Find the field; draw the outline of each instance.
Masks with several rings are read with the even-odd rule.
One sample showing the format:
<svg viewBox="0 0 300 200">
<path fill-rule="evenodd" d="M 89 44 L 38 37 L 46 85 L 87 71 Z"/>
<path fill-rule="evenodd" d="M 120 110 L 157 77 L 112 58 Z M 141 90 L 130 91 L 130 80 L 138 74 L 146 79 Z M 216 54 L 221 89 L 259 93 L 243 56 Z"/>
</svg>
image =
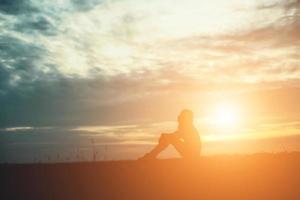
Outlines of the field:
<svg viewBox="0 0 300 200">
<path fill-rule="evenodd" d="M 173 159 L 150 161 L 117 161 L 74 163 L 36 164 L 0 164 L 1 186 L 1 199 L 6 200 L 22 199 L 39 200 L 47 199 L 52 200 L 80 200 L 99 199 L 108 200 L 113 199 L 138 200 L 147 199 L 151 200 L 162 199 L 208 199 L 213 200 L 217 199 L 262 200 L 279 200 L 300 199 L 300 153 L 288 153 L 268 154 L 263 153 L 250 155 L 231 155 L 203 157 L 196 161 L 189 161 L 178 159 Z"/>
</svg>

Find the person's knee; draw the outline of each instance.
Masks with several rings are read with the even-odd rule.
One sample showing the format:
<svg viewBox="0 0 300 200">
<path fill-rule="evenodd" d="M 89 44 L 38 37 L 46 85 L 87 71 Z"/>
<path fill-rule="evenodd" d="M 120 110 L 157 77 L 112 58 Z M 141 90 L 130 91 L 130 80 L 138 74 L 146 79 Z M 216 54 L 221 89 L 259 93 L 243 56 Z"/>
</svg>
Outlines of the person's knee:
<svg viewBox="0 0 300 200">
<path fill-rule="evenodd" d="M 165 141 L 166 139 L 165 134 L 161 134 L 159 138 L 159 143 L 161 143 Z"/>
<path fill-rule="evenodd" d="M 169 134 L 166 134 L 162 133 L 159 139 L 159 143 L 169 143 Z"/>
<path fill-rule="evenodd" d="M 166 143 L 171 144 L 175 142 L 175 138 L 174 138 L 173 134 L 166 134 L 162 133 L 159 139 L 159 142 L 162 143 Z"/>
</svg>

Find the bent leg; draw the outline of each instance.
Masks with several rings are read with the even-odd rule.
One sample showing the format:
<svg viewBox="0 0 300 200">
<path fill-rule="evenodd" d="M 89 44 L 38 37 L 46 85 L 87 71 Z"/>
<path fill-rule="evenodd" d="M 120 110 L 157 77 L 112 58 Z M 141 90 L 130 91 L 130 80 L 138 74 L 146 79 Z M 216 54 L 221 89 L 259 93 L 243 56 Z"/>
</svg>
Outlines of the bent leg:
<svg viewBox="0 0 300 200">
<path fill-rule="evenodd" d="M 161 136 L 160 136 L 158 145 L 153 148 L 155 149 L 152 149 L 152 150 L 149 154 L 153 156 L 154 157 L 155 157 L 166 148 L 167 148 L 170 143 L 171 134 L 161 134 Z"/>
<path fill-rule="evenodd" d="M 183 158 L 194 159 L 195 159 L 200 157 L 201 145 L 199 141 L 199 143 L 197 142 L 188 143 L 183 141 L 184 140 L 179 139 L 175 139 L 174 141 L 173 139 L 171 143 L 177 151 Z"/>
<path fill-rule="evenodd" d="M 180 139 L 178 143 L 178 141 L 175 141 L 173 144 L 175 148 L 180 154 L 183 158 L 192 159 L 196 159 L 200 157 L 201 147 L 201 145 L 199 144 L 186 144 L 185 142 L 181 142 Z"/>
<path fill-rule="evenodd" d="M 189 158 L 193 159 L 194 158 L 199 157 L 200 153 L 199 148 L 193 145 L 192 146 L 188 145 L 183 141 L 178 138 L 173 134 L 161 134 L 160 139 L 159 137 L 159 142 L 150 152 L 145 155 L 142 159 L 153 159 L 157 157 L 160 153 L 170 145 L 173 145 L 174 147 L 179 153 L 183 158 Z"/>
<path fill-rule="evenodd" d="M 158 144 L 148 153 L 142 158 L 153 158 L 153 159 L 157 157 L 160 152 L 161 152 L 168 147 L 168 145 L 172 144 L 174 139 L 174 135 L 172 134 L 161 134 L 161 136 L 160 136 Z"/>
<path fill-rule="evenodd" d="M 179 139 L 175 139 L 177 140 L 173 140 L 171 144 L 172 144 L 177 151 L 182 157 L 186 157 L 187 151 L 186 144 L 185 146 L 184 142 Z"/>
</svg>

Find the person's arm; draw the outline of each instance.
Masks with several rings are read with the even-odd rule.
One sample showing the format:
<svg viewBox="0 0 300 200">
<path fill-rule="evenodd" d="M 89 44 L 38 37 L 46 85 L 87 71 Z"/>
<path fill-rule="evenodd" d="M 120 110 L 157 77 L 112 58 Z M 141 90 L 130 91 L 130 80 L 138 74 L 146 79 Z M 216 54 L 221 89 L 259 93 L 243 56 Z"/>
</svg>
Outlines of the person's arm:
<svg viewBox="0 0 300 200">
<path fill-rule="evenodd" d="M 183 136 L 181 132 L 177 130 L 177 132 L 176 130 L 173 134 L 175 138 L 180 140 L 184 141 Z"/>
</svg>

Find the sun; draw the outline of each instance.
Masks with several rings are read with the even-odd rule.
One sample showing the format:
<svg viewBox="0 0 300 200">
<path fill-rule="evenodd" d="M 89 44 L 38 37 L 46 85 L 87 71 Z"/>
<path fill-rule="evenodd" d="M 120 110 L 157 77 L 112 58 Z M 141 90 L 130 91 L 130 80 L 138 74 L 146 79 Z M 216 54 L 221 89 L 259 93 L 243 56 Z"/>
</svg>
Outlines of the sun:
<svg viewBox="0 0 300 200">
<path fill-rule="evenodd" d="M 234 126 L 237 122 L 237 115 L 236 110 L 230 107 L 219 107 L 215 114 L 215 122 L 220 125 L 222 126 L 226 126 L 230 127 Z"/>
<path fill-rule="evenodd" d="M 208 123 L 215 128 L 222 129 L 226 129 L 230 128 L 231 129 L 239 126 L 241 118 L 240 112 L 239 111 L 238 106 L 235 105 L 231 103 L 219 103 L 218 105 L 214 106 L 214 108 L 207 119 Z"/>
</svg>

